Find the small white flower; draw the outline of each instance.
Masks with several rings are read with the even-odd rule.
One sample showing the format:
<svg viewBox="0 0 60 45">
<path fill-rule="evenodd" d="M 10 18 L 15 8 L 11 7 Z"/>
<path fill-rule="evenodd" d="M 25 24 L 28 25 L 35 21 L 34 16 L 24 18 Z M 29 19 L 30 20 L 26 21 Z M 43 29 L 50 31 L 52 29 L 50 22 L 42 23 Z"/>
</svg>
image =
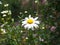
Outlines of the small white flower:
<svg viewBox="0 0 60 45">
<path fill-rule="evenodd" d="M 39 37 L 39 40 L 43 42 L 45 40 L 43 38 Z"/>
<path fill-rule="evenodd" d="M 12 14 L 10 9 L 8 12 L 8 15 L 11 15 Z"/>
<path fill-rule="evenodd" d="M 13 17 L 12 19 L 11 19 L 13 23 L 14 21 Z"/>
<path fill-rule="evenodd" d="M 2 33 L 0 34 L 5 34 L 6 33 L 5 29 L 1 29 Z"/>
<path fill-rule="evenodd" d="M 4 4 L 4 7 L 8 7 L 10 5 L 8 4 Z"/>
<path fill-rule="evenodd" d="M 39 1 L 35 0 L 35 3 L 39 3 L 37 2 Z"/>
<path fill-rule="evenodd" d="M 27 27 L 28 31 L 30 29 L 34 30 L 34 28 L 38 28 L 39 27 L 38 24 L 40 24 L 38 20 L 37 22 L 38 17 L 34 18 L 30 16 L 32 15 L 29 15 L 29 17 L 25 17 L 25 18 L 22 22 L 22 26 L 24 26 L 25 30 Z"/>
<path fill-rule="evenodd" d="M 22 14 L 22 12 L 19 13 Z"/>
<path fill-rule="evenodd" d="M 6 11 L 2 11 L 1 14 L 9 13 L 8 12 L 8 10 L 4 10 Z"/>
<path fill-rule="evenodd" d="M 27 11 L 24 12 L 27 13 Z"/>
<path fill-rule="evenodd" d="M 21 34 L 23 32 L 21 29 Z"/>
<path fill-rule="evenodd" d="M 3 14 L 3 17 L 7 16 L 5 15 L 7 14 Z"/>
<path fill-rule="evenodd" d="M 28 39 L 28 37 L 25 38 Z"/>
<path fill-rule="evenodd" d="M 45 40 L 41 38 L 39 40 L 43 42 Z"/>
<path fill-rule="evenodd" d="M 1 0 L 0 3 L 1 4 L 2 4 Z"/>
<path fill-rule="evenodd" d="M 45 27 L 42 27 L 42 29 L 45 29 Z"/>
</svg>

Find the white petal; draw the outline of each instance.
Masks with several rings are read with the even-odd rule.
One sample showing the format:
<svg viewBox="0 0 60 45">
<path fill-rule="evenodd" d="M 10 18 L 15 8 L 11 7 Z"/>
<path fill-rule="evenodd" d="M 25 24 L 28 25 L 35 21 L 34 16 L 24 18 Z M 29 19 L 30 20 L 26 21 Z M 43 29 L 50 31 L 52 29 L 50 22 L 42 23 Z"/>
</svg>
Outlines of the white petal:
<svg viewBox="0 0 60 45">
<path fill-rule="evenodd" d="M 30 28 L 31 30 L 32 25 L 30 24 L 26 24 L 29 26 L 27 27 L 29 31 Z"/>
<path fill-rule="evenodd" d="M 39 18 L 37 17 L 33 20 L 37 20 Z"/>
<path fill-rule="evenodd" d="M 39 26 L 37 24 L 33 24 L 35 28 L 38 28 Z"/>
<path fill-rule="evenodd" d="M 24 27 L 25 29 L 29 27 L 29 25 L 27 23 Z"/>
<path fill-rule="evenodd" d="M 34 26 L 32 24 L 31 29 L 34 30 Z"/>
<path fill-rule="evenodd" d="M 28 31 L 30 29 L 34 30 L 34 28 L 32 24 L 27 24 L 23 27 L 26 29 L 27 27 Z"/>
<path fill-rule="evenodd" d="M 29 15 L 29 18 L 31 18 L 31 15 Z"/>
<path fill-rule="evenodd" d="M 26 24 L 26 21 L 22 21 L 22 23 Z"/>
<path fill-rule="evenodd" d="M 28 20 L 28 17 L 26 17 L 25 20 Z"/>
<path fill-rule="evenodd" d="M 35 21 L 35 24 L 40 24 L 40 22 L 39 21 Z"/>
<path fill-rule="evenodd" d="M 31 17 L 31 15 L 29 15 L 29 19 L 35 20 L 33 19 L 35 18 Z"/>
<path fill-rule="evenodd" d="M 28 29 L 32 28 L 32 26 L 30 23 L 28 28 L 30 28 Z"/>
<path fill-rule="evenodd" d="M 26 24 L 28 23 L 26 21 L 22 21 L 22 26 Z"/>
</svg>

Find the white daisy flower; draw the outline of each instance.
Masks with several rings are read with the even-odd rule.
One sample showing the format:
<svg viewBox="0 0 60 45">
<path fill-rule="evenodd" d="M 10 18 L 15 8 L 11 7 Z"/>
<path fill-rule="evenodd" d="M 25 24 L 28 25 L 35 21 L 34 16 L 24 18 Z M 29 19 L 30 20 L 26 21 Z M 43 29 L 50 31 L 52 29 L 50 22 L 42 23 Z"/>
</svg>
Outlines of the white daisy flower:
<svg viewBox="0 0 60 45">
<path fill-rule="evenodd" d="M 4 7 L 8 7 L 10 5 L 8 4 L 4 4 Z"/>
<path fill-rule="evenodd" d="M 41 23 L 37 20 L 38 18 L 39 17 L 34 18 L 30 16 L 32 15 L 29 15 L 29 17 L 26 17 L 22 22 L 22 26 L 24 26 L 24 28 L 29 30 L 30 29 L 34 30 L 34 28 L 38 28 L 39 26 L 37 25 Z"/>
</svg>

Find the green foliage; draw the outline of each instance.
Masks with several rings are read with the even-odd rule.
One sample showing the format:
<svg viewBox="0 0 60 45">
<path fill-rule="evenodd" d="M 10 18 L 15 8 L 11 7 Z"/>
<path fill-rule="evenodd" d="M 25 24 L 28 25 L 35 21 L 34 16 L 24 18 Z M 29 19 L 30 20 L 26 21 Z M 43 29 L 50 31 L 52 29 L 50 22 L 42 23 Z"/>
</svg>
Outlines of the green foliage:
<svg viewBox="0 0 60 45">
<path fill-rule="evenodd" d="M 60 45 L 60 32 L 59 34 L 60 30 L 60 14 L 59 10 L 60 12 L 59 8 L 60 6 L 59 5 L 59 1 L 57 0 L 1 0 L 2 4 L 0 4 L 0 41 L 0 45 Z M 39 17 L 38 20 L 42 22 L 39 24 L 39 28 L 35 29 L 36 30 L 32 30 L 30 29 L 31 30 L 26 29 L 23 27 L 22 26 L 22 21 L 24 18 L 29 16 L 30 15 L 33 17 Z M 3 12 L 5 13 L 1 13 L 2 12 L 4 11 L 7 11 L 7 13 Z M 8 4 L 8 6 L 3 6 L 7 4 Z M 57 5 L 57 9 L 56 7 Z"/>
</svg>

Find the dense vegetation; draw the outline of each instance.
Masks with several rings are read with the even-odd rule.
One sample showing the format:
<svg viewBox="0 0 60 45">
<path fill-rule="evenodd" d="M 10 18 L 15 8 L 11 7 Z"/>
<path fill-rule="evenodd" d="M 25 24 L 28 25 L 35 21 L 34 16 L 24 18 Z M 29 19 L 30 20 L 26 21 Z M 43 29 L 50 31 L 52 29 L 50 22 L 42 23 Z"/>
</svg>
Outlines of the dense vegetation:
<svg viewBox="0 0 60 45">
<path fill-rule="evenodd" d="M 60 1 L 58 0 L 0 0 L 0 45 L 60 45 Z M 26 29 L 22 26 L 22 22 L 25 17 L 29 17 L 29 15 L 30 15 L 35 18 L 36 17 L 38 17 L 38 19 L 40 22 L 40 23 L 38 26 L 40 27 L 33 30 L 29 29 L 31 30 Z"/>
</svg>

